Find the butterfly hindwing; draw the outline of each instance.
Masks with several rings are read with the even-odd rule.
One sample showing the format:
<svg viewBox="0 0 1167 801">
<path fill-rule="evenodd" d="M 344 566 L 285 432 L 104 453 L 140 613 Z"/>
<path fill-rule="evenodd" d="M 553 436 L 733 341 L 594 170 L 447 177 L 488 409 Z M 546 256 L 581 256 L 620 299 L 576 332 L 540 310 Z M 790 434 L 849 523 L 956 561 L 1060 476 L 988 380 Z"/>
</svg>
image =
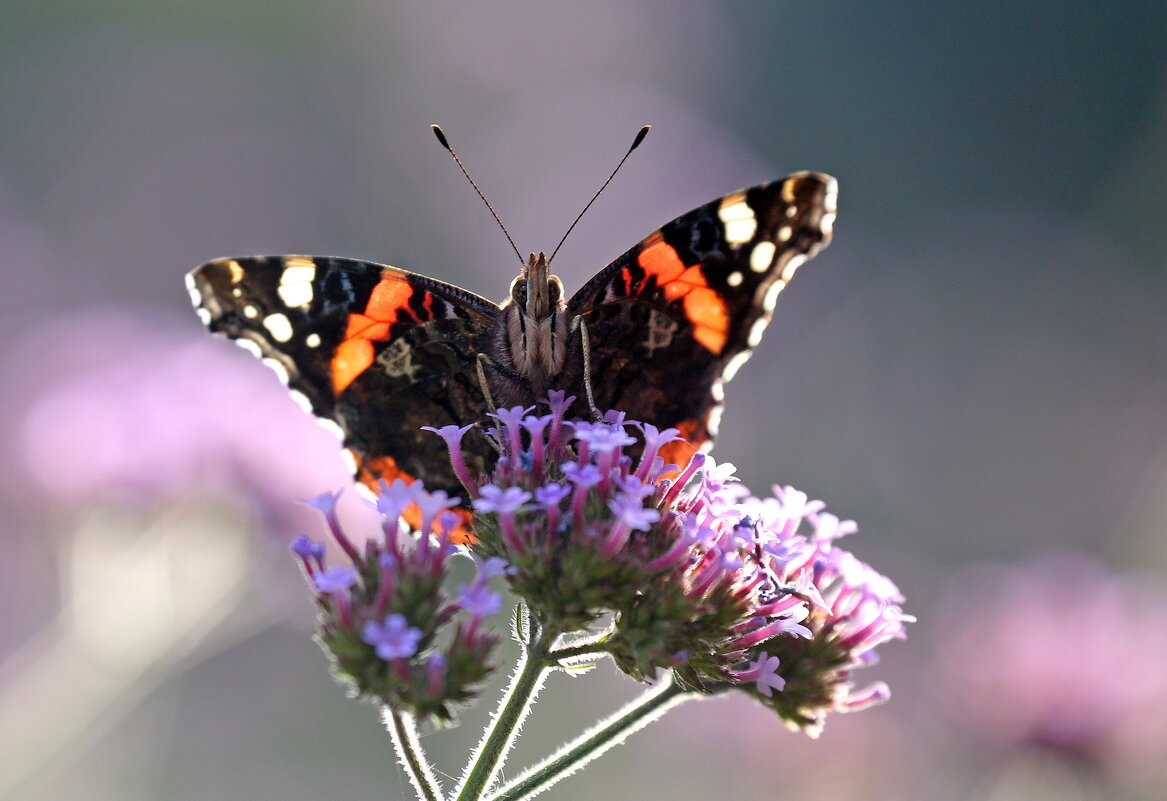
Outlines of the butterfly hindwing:
<svg viewBox="0 0 1167 801">
<path fill-rule="evenodd" d="M 817 173 L 798 173 L 783 179 L 740 191 L 699 207 L 663 226 L 607 266 L 571 298 L 567 311 L 572 318 L 580 314 L 587 327 L 594 398 L 598 409 L 621 409 L 631 418 L 679 428 L 688 445 L 677 444 L 664 456 L 682 465 L 692 451 L 707 446 L 715 435 L 724 385 L 749 356 L 770 319 L 778 295 L 798 267 L 830 242 L 837 190 L 834 179 Z"/>
<path fill-rule="evenodd" d="M 316 415 L 337 424 L 354 459 L 357 478 L 369 486 L 399 476 L 423 479 L 429 488 L 465 495 L 449 464 L 444 441 L 419 427 L 482 421 L 488 409 L 475 371 L 478 354 L 486 351 L 500 309 L 493 303 L 450 284 L 382 265 L 349 259 L 297 256 L 218 259 L 190 273 L 192 296 L 208 327 L 255 352 L 285 379 L 291 391 L 303 397 Z M 479 431 L 469 431 L 463 444 L 472 470 L 483 471 L 493 460 L 493 452 Z"/>
</svg>

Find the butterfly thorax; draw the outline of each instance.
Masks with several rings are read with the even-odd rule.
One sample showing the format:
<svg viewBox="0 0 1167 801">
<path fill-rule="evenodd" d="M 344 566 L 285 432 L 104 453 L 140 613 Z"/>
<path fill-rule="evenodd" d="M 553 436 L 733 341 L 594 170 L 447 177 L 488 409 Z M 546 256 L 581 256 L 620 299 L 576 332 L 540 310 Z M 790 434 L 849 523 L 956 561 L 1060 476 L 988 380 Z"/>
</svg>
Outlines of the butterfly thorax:
<svg viewBox="0 0 1167 801">
<path fill-rule="evenodd" d="M 535 397 L 543 396 L 551 381 L 562 373 L 567 353 L 568 326 L 563 288 L 559 278 L 549 274 L 548 261 L 543 253 L 531 255 L 521 274 L 512 282 L 510 297 L 503 305 L 499 323 L 499 338 L 502 352 L 495 355 L 502 364 L 527 380 Z"/>
</svg>

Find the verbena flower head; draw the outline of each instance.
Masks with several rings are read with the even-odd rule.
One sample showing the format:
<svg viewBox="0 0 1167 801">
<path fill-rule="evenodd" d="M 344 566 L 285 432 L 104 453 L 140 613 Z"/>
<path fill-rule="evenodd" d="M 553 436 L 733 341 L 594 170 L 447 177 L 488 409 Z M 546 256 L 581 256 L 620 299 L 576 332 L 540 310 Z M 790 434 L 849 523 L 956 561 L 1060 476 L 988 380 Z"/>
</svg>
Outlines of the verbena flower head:
<svg viewBox="0 0 1167 801">
<path fill-rule="evenodd" d="M 349 559 L 348 565 L 326 565 L 323 545 L 301 536 L 291 545 L 316 595 L 319 612 L 317 638 L 332 660 L 334 674 L 361 698 L 440 721 L 451 720 L 455 708 L 471 699 L 492 668 L 491 657 L 499 635 L 481 625 L 484 618 L 500 610 L 501 598 L 487 586 L 487 580 L 502 573 L 498 562 L 477 560 L 478 572 L 472 583 L 457 590 L 457 597 L 448 597 L 444 588 L 451 556 L 456 552 L 450 541 L 459 517 L 448 509 L 458 501 L 441 492 L 428 493 L 418 481 L 411 484 L 398 480 L 391 484 L 382 483 L 377 507 L 382 517 L 382 534 L 359 545 L 341 526 L 335 509 L 339 493 L 327 493 L 304 502 L 322 513 L 336 542 Z M 423 529 L 409 534 L 399 523 L 404 509 L 413 506 L 420 510 Z"/>
<path fill-rule="evenodd" d="M 1128 778 L 1161 770 L 1167 747 L 1167 590 L 1160 577 L 1115 572 L 1092 556 L 1063 554 L 1032 561 L 976 566 L 964 570 L 949 586 L 939 618 L 935 677 L 959 723 L 977 731 L 995 747 L 1012 754 L 1021 749 L 1039 749 Z"/>
<path fill-rule="evenodd" d="M 901 596 L 891 582 L 833 543 L 856 526 L 822 510 L 824 505 L 791 488 L 776 489 L 773 498 L 756 499 L 733 477 L 734 468 L 697 453 L 684 467 L 666 464 L 657 454 L 678 438 L 678 431 L 625 420 L 622 413 L 609 413 L 598 423 L 565 420 L 572 399 L 552 392 L 544 417 L 522 407 L 498 411 L 493 435 L 500 453 L 494 473 L 472 486 L 477 554 L 509 563 L 508 582 L 542 626 L 560 634 L 603 625 L 593 652 L 608 652 L 624 672 L 639 680 L 650 680 L 660 668 L 672 668 L 684 685 L 701 692 L 744 690 L 774 710 L 787 724 L 815 734 L 828 712 L 861 708 L 887 699 L 887 688 L 880 683 L 857 691 L 850 682 L 853 669 L 874 661 L 874 648 L 889 639 L 905 636 Z M 446 436 L 455 465 L 461 461 L 457 437 Z"/>
</svg>

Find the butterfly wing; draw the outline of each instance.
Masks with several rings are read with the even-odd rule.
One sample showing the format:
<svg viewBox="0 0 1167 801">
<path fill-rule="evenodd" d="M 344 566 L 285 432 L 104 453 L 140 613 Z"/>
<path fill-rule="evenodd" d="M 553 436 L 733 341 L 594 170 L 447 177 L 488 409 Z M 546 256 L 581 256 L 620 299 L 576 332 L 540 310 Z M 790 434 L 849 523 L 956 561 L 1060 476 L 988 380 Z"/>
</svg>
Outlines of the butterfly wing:
<svg viewBox="0 0 1167 801">
<path fill-rule="evenodd" d="M 335 423 L 353 461 L 356 477 L 367 486 L 398 477 L 423 479 L 430 490 L 441 489 L 465 499 L 465 492 L 451 469 L 444 441 L 419 427 L 482 421 L 488 409 L 476 375 L 476 356 L 486 350 L 500 308 L 490 301 L 449 284 L 382 265 L 349 259 L 299 256 L 218 259 L 195 269 L 187 279 L 199 315 L 212 331 L 227 336 L 259 356 L 285 380 L 295 399 L 323 420 Z M 471 470 L 484 471 L 493 461 L 493 452 L 481 433 L 472 429 L 462 441 Z"/>
<path fill-rule="evenodd" d="M 708 447 L 716 433 L 724 385 L 746 361 L 771 318 L 777 297 L 797 268 L 830 242 L 838 189 L 834 179 L 818 173 L 797 173 L 784 179 L 739 191 L 700 207 L 668 223 L 611 263 L 572 297 L 567 308 L 571 319 L 580 314 L 587 327 L 590 346 L 590 366 L 595 402 L 599 409 L 621 409 L 631 418 L 680 429 L 685 441 L 676 443 L 662 455 L 673 463 L 684 464 L 694 450 Z"/>
</svg>

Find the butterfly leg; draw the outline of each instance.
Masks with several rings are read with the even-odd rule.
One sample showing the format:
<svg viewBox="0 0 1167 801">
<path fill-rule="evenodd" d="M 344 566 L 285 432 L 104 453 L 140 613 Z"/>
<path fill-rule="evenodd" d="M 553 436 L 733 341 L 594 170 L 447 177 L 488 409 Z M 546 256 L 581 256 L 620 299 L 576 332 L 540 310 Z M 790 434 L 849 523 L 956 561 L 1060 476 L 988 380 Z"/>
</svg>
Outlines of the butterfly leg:
<svg viewBox="0 0 1167 801">
<path fill-rule="evenodd" d="M 486 402 L 487 408 L 493 410 L 498 408 L 494 402 L 490 390 L 489 382 L 486 375 L 486 366 L 494 367 L 489 357 L 485 354 L 479 353 L 477 357 L 476 366 L 477 374 L 482 392 Z"/>
<path fill-rule="evenodd" d="M 533 391 L 529 380 L 521 374 L 496 361 L 487 354 L 479 353 L 476 366 L 477 374 L 488 409 L 492 410 L 517 405 L 529 405 L 534 402 Z"/>
<path fill-rule="evenodd" d="M 595 406 L 591 380 L 590 347 L 586 322 L 581 315 L 577 315 L 572 321 L 571 328 L 572 334 L 579 333 L 583 362 L 582 381 L 589 410 L 595 420 L 602 420 L 602 416 Z"/>
</svg>

